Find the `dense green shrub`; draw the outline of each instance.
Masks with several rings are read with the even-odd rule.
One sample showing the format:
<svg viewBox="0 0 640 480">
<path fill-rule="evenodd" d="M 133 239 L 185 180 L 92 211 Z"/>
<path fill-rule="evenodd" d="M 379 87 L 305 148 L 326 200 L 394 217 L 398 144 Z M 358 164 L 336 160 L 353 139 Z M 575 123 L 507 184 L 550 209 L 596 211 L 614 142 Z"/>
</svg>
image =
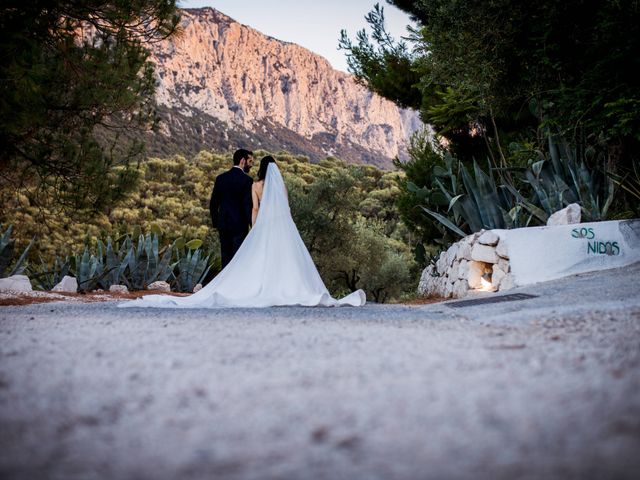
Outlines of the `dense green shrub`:
<svg viewBox="0 0 640 480">
<path fill-rule="evenodd" d="M 441 154 L 443 165 L 432 166 L 428 180 L 420 186 L 412 181 L 424 182 L 425 173 L 409 171 L 404 181 L 412 202 L 427 213 L 415 222 L 425 230 L 429 226 L 437 226 L 440 230 L 440 238 L 434 237 L 429 239 L 446 245 L 452 240 L 451 234 L 462 236 L 484 229 L 505 229 L 545 224 L 551 214 L 573 203 L 578 203 L 581 207 L 583 221 L 599 221 L 608 218 L 615 193 L 614 180 L 606 173 L 603 157 L 592 150 L 574 148 L 562 139 L 549 135 L 547 152 L 531 151 L 527 167 L 505 169 L 493 168 L 488 161 L 485 170 L 474 160 L 469 167 L 444 149 Z M 432 147 L 426 146 L 429 151 L 433 151 Z"/>
</svg>

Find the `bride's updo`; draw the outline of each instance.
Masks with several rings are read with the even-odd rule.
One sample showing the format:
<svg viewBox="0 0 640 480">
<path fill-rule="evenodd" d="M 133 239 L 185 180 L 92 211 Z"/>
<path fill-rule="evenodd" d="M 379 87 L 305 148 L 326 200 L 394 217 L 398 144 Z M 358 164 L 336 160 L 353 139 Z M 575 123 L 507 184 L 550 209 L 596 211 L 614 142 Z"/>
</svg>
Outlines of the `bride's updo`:
<svg viewBox="0 0 640 480">
<path fill-rule="evenodd" d="M 263 181 L 266 177 L 267 170 L 269 162 L 270 163 L 276 163 L 274 158 L 271 156 L 266 156 L 262 158 L 260 162 L 260 166 L 258 172 L 258 181 Z"/>
</svg>

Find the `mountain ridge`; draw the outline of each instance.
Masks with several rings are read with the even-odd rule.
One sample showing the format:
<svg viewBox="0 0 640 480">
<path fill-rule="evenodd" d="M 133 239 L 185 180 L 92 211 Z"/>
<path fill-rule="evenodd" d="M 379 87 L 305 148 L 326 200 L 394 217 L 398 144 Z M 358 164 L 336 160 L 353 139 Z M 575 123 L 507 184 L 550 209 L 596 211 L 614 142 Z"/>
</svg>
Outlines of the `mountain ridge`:
<svg viewBox="0 0 640 480">
<path fill-rule="evenodd" d="M 305 154 L 314 162 L 331 155 L 353 163 L 366 163 L 385 168 L 391 167 L 393 157 L 406 158 L 407 139 L 421 124 L 416 112 L 401 109 L 358 84 L 352 75 L 333 69 L 328 60 L 295 43 L 283 41 L 257 31 L 210 7 L 183 10 L 179 34 L 152 47 L 152 60 L 156 65 L 158 83 L 156 96 L 161 124 L 160 131 L 148 140 L 150 154 L 193 153 L 201 149 L 230 150 L 240 147 L 273 151 L 287 150 L 295 154 Z"/>
</svg>

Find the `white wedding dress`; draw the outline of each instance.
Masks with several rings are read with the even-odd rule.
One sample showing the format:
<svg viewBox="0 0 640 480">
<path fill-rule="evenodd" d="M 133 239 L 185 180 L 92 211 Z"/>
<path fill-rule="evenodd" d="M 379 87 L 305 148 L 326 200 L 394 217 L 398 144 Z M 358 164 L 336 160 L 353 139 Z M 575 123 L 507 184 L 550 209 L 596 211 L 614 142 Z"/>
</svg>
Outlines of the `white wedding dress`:
<svg viewBox="0 0 640 480">
<path fill-rule="evenodd" d="M 267 171 L 262 199 L 256 223 L 229 264 L 212 281 L 199 291 L 187 297 L 179 297 L 164 295 L 148 295 L 139 299 L 119 304 L 119 307 L 189 308 L 251 307 L 262 307 L 292 305 L 311 306 L 363 306 L 366 301 L 365 294 L 361 289 L 339 300 L 332 298 L 324 284 L 307 249 L 302 240 L 291 216 L 284 182 L 276 163 L 269 163 Z"/>
</svg>

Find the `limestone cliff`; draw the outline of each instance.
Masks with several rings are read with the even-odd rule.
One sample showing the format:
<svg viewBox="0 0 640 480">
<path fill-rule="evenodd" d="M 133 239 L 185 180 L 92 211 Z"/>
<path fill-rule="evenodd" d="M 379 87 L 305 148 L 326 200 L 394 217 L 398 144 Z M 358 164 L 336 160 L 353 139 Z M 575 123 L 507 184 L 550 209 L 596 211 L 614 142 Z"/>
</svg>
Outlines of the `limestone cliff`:
<svg viewBox="0 0 640 480">
<path fill-rule="evenodd" d="M 182 10 L 181 30 L 177 36 L 153 47 L 153 58 L 159 79 L 157 98 L 162 122 L 160 131 L 151 142 L 151 149 L 158 153 L 189 150 L 193 151 L 205 148 L 232 150 L 239 146 L 274 151 L 284 150 L 307 155 L 316 160 L 333 155 L 353 163 L 367 163 L 388 167 L 395 156 L 405 157 L 408 136 L 421 125 L 416 112 L 401 109 L 358 84 L 352 76 L 333 69 L 327 60 L 297 45 L 269 37 L 211 8 Z"/>
</svg>

